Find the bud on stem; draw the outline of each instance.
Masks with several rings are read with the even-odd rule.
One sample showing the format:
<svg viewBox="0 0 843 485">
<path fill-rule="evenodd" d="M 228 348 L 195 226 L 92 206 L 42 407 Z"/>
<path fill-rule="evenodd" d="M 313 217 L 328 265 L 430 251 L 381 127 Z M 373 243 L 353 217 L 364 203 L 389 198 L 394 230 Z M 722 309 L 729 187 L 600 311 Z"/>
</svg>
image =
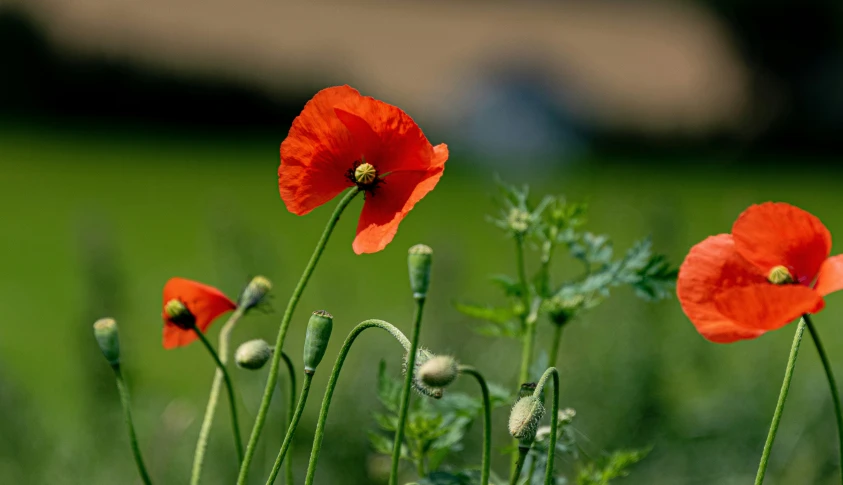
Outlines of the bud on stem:
<svg viewBox="0 0 843 485">
<path fill-rule="evenodd" d="M 101 350 L 108 363 L 113 366 L 119 365 L 120 355 L 120 349 L 117 324 L 114 319 L 108 318 L 104 318 L 95 322 L 93 326 L 94 331 L 94 335 Z"/>
<path fill-rule="evenodd" d="M 423 383 L 429 386 L 442 388 L 447 386 L 454 382 L 458 375 L 458 364 L 451 356 L 436 356 L 419 367 L 419 377 Z"/>
<path fill-rule="evenodd" d="M 258 305 L 271 289 L 272 287 L 270 280 L 262 276 L 255 276 L 244 289 L 239 299 L 238 305 L 245 310 L 251 309 Z"/>
<path fill-rule="evenodd" d="M 408 254 L 408 264 L 411 288 L 415 299 L 426 298 L 429 286 L 432 258 L 432 249 L 428 246 L 421 243 L 410 248 Z"/>
<path fill-rule="evenodd" d="M 535 439 L 539 424 L 544 414 L 544 407 L 537 396 L 531 395 L 522 398 L 517 401 L 513 407 L 510 416 L 508 426 L 510 434 L 521 442 L 522 447 L 529 448 L 532 443 Z"/>
<path fill-rule="evenodd" d="M 306 374 L 313 374 L 324 356 L 331 335 L 333 323 L 333 316 L 325 310 L 313 312 L 307 326 L 304 350 L 304 370 Z"/>
<path fill-rule="evenodd" d="M 235 362 L 239 367 L 251 370 L 261 369 L 272 356 L 273 350 L 267 342 L 261 339 L 256 339 L 245 342 L 239 346 L 235 353 Z"/>
</svg>

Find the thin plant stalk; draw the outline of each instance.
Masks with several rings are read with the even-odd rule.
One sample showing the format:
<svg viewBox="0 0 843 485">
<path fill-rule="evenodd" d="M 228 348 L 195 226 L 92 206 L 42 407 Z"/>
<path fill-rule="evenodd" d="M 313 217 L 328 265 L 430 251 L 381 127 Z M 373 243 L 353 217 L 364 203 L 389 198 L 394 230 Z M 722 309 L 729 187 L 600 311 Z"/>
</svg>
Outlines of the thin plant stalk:
<svg viewBox="0 0 843 485">
<path fill-rule="evenodd" d="M 799 323 L 793 341 L 786 367 L 785 373 L 780 392 L 766 441 L 764 446 L 755 481 L 755 485 L 761 485 L 764 479 L 773 443 L 775 439 L 778 429 L 789 390 L 798 353 L 801 342 L 806 325 L 806 321 L 803 317 Z"/>
<path fill-rule="evenodd" d="M 301 392 L 297 405 L 293 414 L 292 414 L 289 426 L 276 460 L 265 485 L 272 485 L 280 471 L 284 459 L 291 445 L 299 421 L 307 400 L 312 381 L 313 374 L 306 371 Z M 288 460 L 289 464 L 293 460 Z M 289 484 L 293 483 L 290 480 Z"/>
<path fill-rule="evenodd" d="M 471 366 L 464 365 L 460 365 L 458 369 L 461 374 L 466 374 L 470 375 L 476 379 L 481 389 L 484 415 L 483 434 L 482 466 L 481 470 L 481 485 L 488 485 L 490 477 L 491 457 L 491 405 L 489 388 L 485 379 L 477 369 Z"/>
<path fill-rule="evenodd" d="M 204 417 L 201 426 L 194 454 L 194 458 L 190 481 L 190 485 L 195 485 L 199 483 L 206 450 L 210 433 L 214 419 L 219 396 L 224 380 L 224 373 L 218 368 L 215 373 Z M 219 360 L 224 366 L 228 360 L 230 336 L 234 327 L 245 312 L 245 308 L 239 306 L 221 328 L 219 336 Z M 237 441 L 239 444 L 239 433 L 237 433 Z"/>
<path fill-rule="evenodd" d="M 559 401 L 559 375 L 558 371 L 555 367 L 551 367 L 546 370 L 538 383 L 534 392 L 534 397 L 540 396 L 546 384 L 548 379 L 552 378 L 554 390 L 552 395 L 551 418 L 551 425 L 549 443 L 545 473 L 545 485 L 553 485 L 553 470 L 554 466 L 555 450 L 557 442 Z"/>
<path fill-rule="evenodd" d="M 529 371 L 532 359 L 535 339 L 535 322 L 531 323 L 528 318 L 530 310 L 530 294 L 525 269 L 523 236 L 517 236 L 515 240 L 516 242 L 516 258 L 519 283 L 521 290 L 522 303 L 523 309 L 519 317 L 521 321 L 522 329 L 522 356 L 518 386 L 529 380 Z"/>
<path fill-rule="evenodd" d="M 517 485 L 519 479 L 525 462 L 530 449 L 530 447 L 524 447 L 519 445 L 517 454 L 516 459 L 512 473 L 510 481 L 510 485 Z"/>
<path fill-rule="evenodd" d="M 371 319 L 359 323 L 348 335 L 338 355 L 329 379 L 322 402 L 317 424 L 305 481 L 305 485 L 312 485 L 323 440 L 327 418 L 332 398 L 343 364 L 352 345 L 361 332 L 369 328 L 379 328 L 387 331 L 400 343 L 407 353 L 410 348 L 410 342 L 403 333 L 393 325 L 383 320 Z"/>
<path fill-rule="evenodd" d="M 286 353 L 282 352 L 282 358 L 287 368 L 289 375 L 289 383 L 290 385 L 288 401 L 288 418 L 291 424 L 292 423 L 297 405 L 296 398 L 296 378 L 295 367 L 291 359 Z M 285 465 L 286 485 L 292 485 L 294 481 L 293 468 L 293 461 L 292 460 L 286 460 Z M 292 441 L 288 446 L 288 453 L 292 448 Z"/>
<path fill-rule="evenodd" d="M 416 307 L 410 347 L 407 358 L 407 368 L 402 389 L 398 420 L 394 440 L 389 485 L 397 485 L 401 451 L 404 435 L 404 431 L 409 408 L 410 398 L 410 393 L 414 376 L 414 372 L 420 332 L 425 297 L 415 297 L 416 303 Z"/>
<path fill-rule="evenodd" d="M 136 434 L 131 413 L 129 392 L 119 364 L 114 364 L 112 368 L 114 372 L 117 386 L 120 396 L 121 402 L 124 412 L 124 416 L 128 431 L 130 443 L 134 459 L 136 463 L 141 480 L 146 485 L 151 485 L 151 480 L 144 463 Z"/>
<path fill-rule="evenodd" d="M 549 355 L 549 363 L 552 367 L 557 365 L 558 353 L 564 325 L 554 323 L 554 331 L 551 343 L 551 347 Z"/>
<path fill-rule="evenodd" d="M 281 322 L 275 345 L 276 350 L 272 359 L 263 396 L 248 443 L 237 481 L 237 485 L 245 485 L 248 475 L 249 466 L 257 449 L 257 443 L 266 420 L 275 386 L 278 379 L 281 352 L 292 317 L 298 302 L 314 270 L 341 215 L 344 210 L 359 192 L 359 187 L 353 186 L 342 198 L 329 219 L 323 232 L 291 296 Z"/>
<path fill-rule="evenodd" d="M 212 345 L 202 331 L 194 325 L 193 329 L 216 363 L 218 371 L 222 372 L 227 393 L 229 404 L 234 441 L 238 459 L 238 463 L 242 463 L 243 455 L 243 450 L 240 433 L 236 405 L 236 401 L 233 383 L 227 370 L 225 365 L 221 360 Z"/>
<path fill-rule="evenodd" d="M 840 456 L 840 463 L 841 483 L 843 483 L 843 414 L 841 414 L 841 403 L 837 385 L 833 374 L 831 365 L 823 346 L 819 335 L 809 315 L 805 314 L 803 318 L 815 344 L 825 372 L 832 397 L 834 407 L 839 440 L 838 449 Z"/>
</svg>

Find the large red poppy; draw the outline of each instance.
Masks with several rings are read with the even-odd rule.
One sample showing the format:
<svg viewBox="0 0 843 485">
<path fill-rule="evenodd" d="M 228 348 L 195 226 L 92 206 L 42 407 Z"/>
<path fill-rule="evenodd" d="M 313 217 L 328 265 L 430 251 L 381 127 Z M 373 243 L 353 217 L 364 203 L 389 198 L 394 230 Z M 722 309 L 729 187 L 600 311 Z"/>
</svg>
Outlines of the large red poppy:
<svg viewBox="0 0 843 485">
<path fill-rule="evenodd" d="M 831 235 L 818 218 L 803 210 L 785 203 L 765 203 L 752 206 L 742 213 L 734 224 L 731 233 L 712 236 L 693 247 L 680 268 L 677 284 L 677 294 L 684 311 L 702 336 L 713 342 L 726 343 L 755 338 L 768 331 L 777 329 L 806 313 L 816 313 L 824 307 L 823 296 L 843 288 L 843 255 L 830 257 Z"/>
<path fill-rule="evenodd" d="M 400 222 L 419 200 L 434 188 L 442 175 L 449 151 L 444 143 L 433 147 L 416 123 L 402 109 L 363 95 L 348 85 L 323 89 L 313 97 L 294 121 L 287 137 L 280 146 L 281 162 L 278 170 L 280 194 L 288 210 L 298 215 L 303 215 L 332 199 L 344 190 L 355 185 L 367 193 L 352 249 L 358 254 L 381 251 L 393 238 Z"/>
<path fill-rule="evenodd" d="M 192 327 L 192 323 L 203 333 L 217 317 L 236 308 L 236 304 L 227 297 L 219 290 L 210 286 L 186 279 L 176 277 L 169 280 L 165 285 L 163 292 L 163 309 L 162 316 L 164 320 L 163 337 L 163 345 L 166 350 L 186 345 L 198 338 Z M 182 303 L 189 313 L 188 319 L 193 320 L 187 324 L 179 319 L 175 319 L 168 315 L 167 304 L 174 300 Z"/>
</svg>

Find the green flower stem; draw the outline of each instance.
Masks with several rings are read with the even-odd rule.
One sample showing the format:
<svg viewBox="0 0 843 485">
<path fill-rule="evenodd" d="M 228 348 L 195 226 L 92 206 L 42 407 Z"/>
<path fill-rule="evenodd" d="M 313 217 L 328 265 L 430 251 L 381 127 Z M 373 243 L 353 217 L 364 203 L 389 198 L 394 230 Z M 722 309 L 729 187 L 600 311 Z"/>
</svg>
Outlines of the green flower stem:
<svg viewBox="0 0 843 485">
<path fill-rule="evenodd" d="M 468 374 L 475 378 L 480 386 L 482 395 L 484 415 L 483 443 L 481 481 L 481 485 L 488 485 L 490 476 L 491 458 L 491 406 L 489 389 L 485 379 L 482 375 L 476 368 L 465 365 L 460 365 L 458 369 L 461 374 Z"/>
<path fill-rule="evenodd" d="M 312 485 L 316 471 L 316 467 L 324 436 L 325 425 L 333 394 L 343 365 L 349 351 L 356 338 L 365 330 L 369 328 L 380 328 L 390 333 L 404 348 L 405 352 L 409 352 L 411 344 L 401 331 L 391 324 L 383 320 L 371 319 L 359 323 L 348 335 L 338 355 L 326 388 L 321 407 L 314 438 L 306 476 L 305 485 Z M 413 369 L 409 368 L 407 372 L 411 373 Z"/>
<path fill-rule="evenodd" d="M 533 456 L 530 461 L 530 465 L 528 469 L 528 473 L 527 477 L 526 484 L 532 484 L 537 464 L 537 462 L 535 458 L 535 456 Z"/>
<path fill-rule="evenodd" d="M 394 441 L 389 485 L 397 485 L 401 450 L 404 436 L 404 432 L 406 420 L 409 408 L 410 396 L 414 374 L 415 364 L 425 297 L 416 297 L 416 307 L 410 347 L 408 350 L 407 365 L 402 391 L 398 419 Z"/>
<path fill-rule="evenodd" d="M 549 355 L 549 363 L 552 367 L 557 365 L 558 353 L 564 325 L 554 323 L 554 333 L 552 338 L 551 347 Z"/>
<path fill-rule="evenodd" d="M 530 448 L 519 445 L 517 454 L 516 459 L 512 473 L 510 481 L 510 485 L 517 485 L 519 479 L 528 453 Z"/>
<path fill-rule="evenodd" d="M 800 345 L 806 324 L 804 317 L 799 323 L 794 337 L 786 367 L 785 373 L 777 403 L 764 447 L 755 480 L 755 485 L 761 485 L 764 479 L 772 447 L 780 422 L 785 402 L 787 398 Z"/>
<path fill-rule="evenodd" d="M 296 392 L 296 386 L 295 367 L 291 359 L 286 353 L 282 352 L 282 358 L 287 368 L 289 374 L 290 386 L 288 401 L 288 415 L 291 425 L 292 423 L 297 405 L 295 396 Z M 285 469 L 286 479 L 285 483 L 288 485 L 292 485 L 294 481 L 293 470 L 293 459 L 285 461 Z M 292 446 L 292 441 L 288 446 L 288 453 Z"/>
<path fill-rule="evenodd" d="M 538 383 L 534 392 L 534 397 L 539 398 L 546 384 L 548 379 L 552 377 L 554 390 L 553 394 L 551 410 L 551 424 L 549 444 L 545 474 L 545 485 L 552 485 L 554 480 L 553 475 L 554 462 L 557 440 L 559 401 L 559 374 L 557 368 L 551 367 L 546 370 Z"/>
<path fill-rule="evenodd" d="M 268 478 L 266 485 L 272 485 L 281 469 L 282 464 L 290 446 L 299 421 L 307 400 L 312 380 L 313 374 L 306 372 L 300 396 L 295 411 L 291 416 L 291 420 L 282 445 L 274 465 Z M 287 461 L 292 463 L 292 460 Z"/>
<path fill-rule="evenodd" d="M 197 485 L 200 480 L 203 463 L 209 437 L 221 388 L 223 384 L 224 376 L 223 372 L 218 368 L 215 373 L 210 393 L 195 450 L 191 476 L 189 485 Z M 231 333 L 234 327 L 245 312 L 244 308 L 238 307 L 232 314 L 220 330 L 219 339 L 219 360 L 224 366 L 228 359 L 228 349 Z M 239 432 L 237 441 L 239 444 Z"/>
<path fill-rule="evenodd" d="M 249 466 L 257 449 L 257 443 L 266 420 L 275 386 L 278 379 L 281 352 L 294 311 L 301 296 L 324 250 L 332 232 L 344 210 L 359 192 L 359 188 L 355 186 L 348 191 L 339 202 L 331 216 L 291 296 L 281 322 L 275 345 L 276 350 L 272 359 L 263 396 L 250 437 L 243 462 L 242 462 L 238 478 L 237 485 L 245 485 L 248 475 Z"/>
<path fill-rule="evenodd" d="M 530 306 L 529 288 L 526 275 L 524 255 L 524 243 L 522 235 L 516 235 L 515 239 L 516 245 L 516 261 L 519 284 L 521 288 L 522 306 L 523 308 L 519 316 L 522 334 L 521 337 L 522 344 L 521 355 L 521 362 L 517 386 L 520 386 L 529 380 L 529 371 L 531 363 L 535 339 L 535 325 L 529 325 L 527 316 Z M 514 475 L 518 463 L 518 459 L 522 460 L 521 466 L 523 467 L 523 458 L 521 458 L 519 453 L 513 453 L 510 470 Z M 513 443 L 518 447 L 518 440 L 514 440 Z"/>
<path fill-rule="evenodd" d="M 151 485 L 151 480 L 144 464 L 134 427 L 131 413 L 129 392 L 121 371 L 119 364 L 111 366 L 114 372 L 118 390 L 119 392 L 129 436 L 130 443 L 135 461 L 142 481 L 146 485 Z"/>
<path fill-rule="evenodd" d="M 243 451 L 239 428 L 238 416 L 237 415 L 235 394 L 232 380 L 224 364 L 220 359 L 217 353 L 202 331 L 194 325 L 193 329 L 214 360 L 217 366 L 217 370 L 222 373 L 227 392 L 231 417 L 234 440 L 238 458 L 238 463 L 242 463 L 243 457 Z"/>
<path fill-rule="evenodd" d="M 823 346 L 819 335 L 809 315 L 805 314 L 803 318 L 815 344 L 823 366 L 828 382 L 835 410 L 835 414 L 838 431 L 838 439 L 840 442 L 838 446 L 840 455 L 841 481 L 843 484 L 843 415 L 841 412 L 841 405 L 839 393 L 829 360 Z"/>
</svg>

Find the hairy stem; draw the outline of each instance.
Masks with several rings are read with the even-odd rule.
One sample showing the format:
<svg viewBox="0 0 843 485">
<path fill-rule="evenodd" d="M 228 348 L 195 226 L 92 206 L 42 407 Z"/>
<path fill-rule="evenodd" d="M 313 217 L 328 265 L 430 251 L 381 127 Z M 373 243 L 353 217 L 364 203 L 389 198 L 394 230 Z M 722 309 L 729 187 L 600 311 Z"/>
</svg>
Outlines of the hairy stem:
<svg viewBox="0 0 843 485">
<path fill-rule="evenodd" d="M 324 250 L 332 232 L 344 210 L 359 192 L 359 188 L 355 186 L 350 189 L 339 202 L 331 216 L 291 296 L 281 322 L 275 345 L 276 351 L 273 356 L 270 367 L 264 392 L 240 470 L 236 485 L 245 485 L 248 475 L 249 466 L 257 449 L 257 443 L 266 420 L 275 386 L 278 379 L 281 352 L 294 311 L 301 296 Z"/>
<path fill-rule="evenodd" d="M 297 405 L 295 396 L 296 392 L 296 386 L 295 367 L 291 359 L 287 354 L 282 352 L 282 358 L 287 368 L 289 375 L 290 385 L 288 401 L 288 418 L 292 424 Z M 285 461 L 286 485 L 293 485 L 294 480 L 293 471 L 293 459 Z M 292 448 L 292 441 L 288 446 L 288 453 Z"/>
<path fill-rule="evenodd" d="M 806 324 L 804 317 L 799 323 L 794 337 L 786 367 L 785 373 L 777 403 L 762 454 L 755 480 L 755 485 L 761 485 L 764 479 L 772 446 L 776 436 L 789 390 L 800 345 Z"/>
<path fill-rule="evenodd" d="M 136 463 L 140 477 L 145 485 L 151 485 L 151 480 L 144 463 L 137 438 L 131 413 L 129 392 L 121 371 L 119 364 L 112 366 L 114 372 L 118 390 L 120 395 L 121 402 L 124 412 L 124 416 L 128 431 L 130 443 L 134 459 Z"/>
<path fill-rule="evenodd" d="M 414 371 L 423 311 L 425 301 L 425 297 L 417 297 L 414 323 L 411 336 L 411 341 L 407 359 L 407 371 L 404 380 L 401 397 L 398 420 L 394 440 L 389 485 L 397 485 L 401 450 L 404 434 L 405 424 L 408 412 L 410 399 L 410 393 L 414 376 Z"/>
<path fill-rule="evenodd" d="M 483 436 L 482 466 L 481 471 L 481 485 L 488 485 L 490 476 L 491 458 L 491 405 L 489 388 L 485 379 L 477 369 L 471 366 L 463 365 L 459 365 L 459 373 L 466 374 L 470 375 L 476 379 L 481 389 L 484 417 Z"/>
<path fill-rule="evenodd" d="M 306 371 L 301 392 L 295 411 L 291 416 L 291 421 L 280 450 L 274 465 L 267 480 L 266 485 L 272 485 L 280 471 L 283 461 L 291 444 L 299 421 L 307 400 L 312 380 L 313 374 Z"/>
<path fill-rule="evenodd" d="M 519 479 L 528 453 L 530 448 L 519 445 L 517 452 L 516 460 L 513 468 L 510 481 L 510 485 L 517 485 Z"/>
<path fill-rule="evenodd" d="M 552 397 L 551 416 L 551 423 L 550 436 L 545 473 L 545 485 L 553 485 L 553 470 L 557 439 L 558 423 L 559 399 L 559 374 L 556 368 L 550 367 L 545 372 L 538 383 L 534 392 L 534 397 L 540 397 L 548 379 L 552 377 L 554 390 Z"/>
</svg>

